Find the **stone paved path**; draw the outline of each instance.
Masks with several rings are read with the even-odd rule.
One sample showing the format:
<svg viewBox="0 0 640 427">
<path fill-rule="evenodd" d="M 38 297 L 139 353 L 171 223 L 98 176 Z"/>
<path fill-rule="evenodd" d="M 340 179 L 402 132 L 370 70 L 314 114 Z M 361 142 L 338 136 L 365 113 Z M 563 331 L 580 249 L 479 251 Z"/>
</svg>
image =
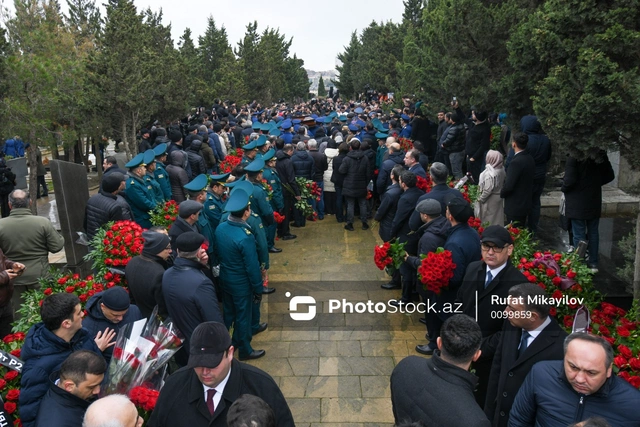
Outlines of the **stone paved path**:
<svg viewBox="0 0 640 427">
<path fill-rule="evenodd" d="M 279 384 L 292 410 L 297 426 L 335 426 L 340 427 L 371 426 L 392 426 L 393 420 L 390 397 L 389 377 L 395 365 L 406 356 L 416 354 L 414 346 L 425 343 L 425 328 L 418 321 L 418 314 L 344 314 L 330 310 L 329 299 L 346 300 L 353 303 L 360 301 L 384 302 L 399 295 L 399 291 L 381 290 L 380 285 L 388 280 L 385 274 L 376 268 L 373 262 L 373 245 L 381 243 L 376 230 L 362 231 L 356 223 L 356 231 L 348 232 L 330 215 L 324 221 L 308 222 L 305 228 L 291 229 L 298 239 L 276 243 L 284 252 L 271 255 L 270 284 L 278 289 L 275 293 L 264 297 L 262 319 L 269 322 L 269 329 L 254 338 L 253 348 L 266 350 L 266 357 L 249 363 L 269 372 Z M 290 297 L 303 295 L 315 297 L 318 315 L 308 322 L 292 321 L 288 312 Z M 298 312 L 308 312 L 307 306 L 298 308 Z"/>
</svg>

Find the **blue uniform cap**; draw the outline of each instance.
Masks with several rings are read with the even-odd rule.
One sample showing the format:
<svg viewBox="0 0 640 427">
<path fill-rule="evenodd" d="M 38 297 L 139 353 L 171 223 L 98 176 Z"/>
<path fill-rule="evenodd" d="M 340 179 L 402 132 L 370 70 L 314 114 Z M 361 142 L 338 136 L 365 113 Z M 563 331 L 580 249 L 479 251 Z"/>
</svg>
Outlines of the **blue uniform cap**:
<svg viewBox="0 0 640 427">
<path fill-rule="evenodd" d="M 206 188 L 208 184 L 208 178 L 206 174 L 200 174 L 191 181 L 183 186 L 185 189 L 191 191 L 200 191 Z"/>
<path fill-rule="evenodd" d="M 274 158 L 275 154 L 275 150 L 274 148 L 270 148 L 262 157 L 262 159 L 265 163 Z"/>
<path fill-rule="evenodd" d="M 254 130 L 258 130 L 261 129 L 262 124 L 258 121 L 257 120 L 253 122 L 252 127 Z"/>
<path fill-rule="evenodd" d="M 153 149 L 149 149 L 144 152 L 143 161 L 144 165 L 148 165 L 155 161 L 155 157 L 156 157 L 155 153 Z"/>
<path fill-rule="evenodd" d="M 231 173 L 227 173 L 223 174 L 215 175 L 210 175 L 209 177 L 211 182 L 214 183 L 225 183 L 228 178 L 230 174 Z"/>
<path fill-rule="evenodd" d="M 333 117 L 331 118 L 337 117 L 337 115 L 338 115 L 336 111 L 332 111 L 329 115 L 329 117 Z"/>
<path fill-rule="evenodd" d="M 340 117 L 339 115 L 339 120 L 342 122 L 346 122 L 347 120 L 347 116 L 345 115 L 341 115 Z"/>
<path fill-rule="evenodd" d="M 236 212 L 245 209 L 249 203 L 250 196 L 253 191 L 253 185 L 246 181 L 234 181 L 234 187 L 226 204 L 225 210 L 229 212 Z M 242 191 L 237 191 L 239 189 Z"/>
<path fill-rule="evenodd" d="M 158 144 L 153 150 L 155 154 L 155 157 L 159 157 L 165 154 L 167 150 L 168 147 L 166 143 L 160 143 L 162 144 Z"/>
<path fill-rule="evenodd" d="M 366 124 L 365 122 L 361 120 L 357 120 L 356 123 L 356 124 L 361 127 L 359 128 L 364 128 Z"/>
<path fill-rule="evenodd" d="M 300 127 L 300 126 L 301 125 L 297 124 L 293 126 L 295 132 L 297 132 Z"/>
<path fill-rule="evenodd" d="M 135 168 L 141 165 L 145 165 L 144 162 L 144 153 L 140 153 L 134 157 L 127 163 L 125 165 L 126 168 Z"/>
<path fill-rule="evenodd" d="M 271 124 L 268 123 L 264 123 L 260 126 L 260 130 L 268 132 L 271 128 Z"/>
<path fill-rule="evenodd" d="M 260 158 L 256 158 L 256 159 L 244 167 L 244 171 L 254 173 L 259 172 L 264 169 L 265 164 L 264 160 Z"/>
<path fill-rule="evenodd" d="M 267 136 L 265 135 L 261 135 L 254 141 L 256 142 L 256 146 L 257 148 L 261 147 L 265 145 L 267 141 Z"/>
<path fill-rule="evenodd" d="M 404 114 L 402 114 L 401 117 L 401 119 L 406 121 L 410 121 L 410 117 L 408 115 Z"/>
<path fill-rule="evenodd" d="M 333 119 L 333 117 L 332 116 L 328 116 L 324 118 L 324 123 L 331 123 Z"/>
<path fill-rule="evenodd" d="M 301 119 L 293 119 L 292 122 L 295 126 L 295 124 L 299 124 L 301 123 Z"/>
<path fill-rule="evenodd" d="M 281 135 L 281 131 L 279 129 L 275 128 L 274 128 L 269 131 L 269 135 L 279 137 Z"/>
<path fill-rule="evenodd" d="M 282 121 L 280 125 L 282 129 L 287 129 L 292 127 L 292 123 L 291 120 L 287 119 L 283 121 Z"/>
<path fill-rule="evenodd" d="M 257 148 L 257 146 L 256 141 L 258 140 L 254 140 L 246 144 L 241 148 L 246 151 L 247 150 L 252 150 Z"/>
<path fill-rule="evenodd" d="M 375 135 L 376 138 L 379 139 L 385 139 L 389 136 L 388 135 L 387 133 L 377 132 Z"/>
<path fill-rule="evenodd" d="M 316 114 L 312 114 L 311 117 L 312 118 L 315 120 L 316 119 L 318 119 L 318 115 Z"/>
<path fill-rule="evenodd" d="M 359 129 L 359 127 L 357 125 L 353 124 L 349 124 L 348 127 L 349 130 L 353 132 L 357 132 Z"/>
<path fill-rule="evenodd" d="M 356 107 L 358 108 L 355 108 L 354 112 L 357 114 L 361 114 L 363 113 L 363 109 L 360 107 Z"/>
</svg>

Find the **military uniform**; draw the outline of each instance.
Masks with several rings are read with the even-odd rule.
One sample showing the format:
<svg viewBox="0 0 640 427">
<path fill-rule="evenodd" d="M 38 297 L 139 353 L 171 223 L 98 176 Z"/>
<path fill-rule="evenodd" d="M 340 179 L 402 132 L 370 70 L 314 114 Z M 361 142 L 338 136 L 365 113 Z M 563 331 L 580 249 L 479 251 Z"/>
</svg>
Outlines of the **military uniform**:
<svg viewBox="0 0 640 427">
<path fill-rule="evenodd" d="M 130 206 L 135 222 L 144 228 L 152 228 L 149 211 L 153 210 L 156 207 L 157 203 L 154 196 L 152 186 L 145 183 L 143 179 L 135 175 L 131 175 L 126 182 L 125 196 Z"/>
<path fill-rule="evenodd" d="M 221 220 L 222 213 L 223 213 L 225 204 L 221 198 L 208 191 L 201 216 L 206 217 L 211 224 L 214 230 L 216 229 Z"/>
<path fill-rule="evenodd" d="M 263 285 L 261 271 L 257 253 L 256 240 L 247 223 L 229 220 L 220 224 L 215 231 L 215 237 L 218 242 L 225 242 L 224 250 L 218 250 L 218 257 L 220 261 L 220 271 L 222 282 L 224 321 L 227 328 L 234 327 L 232 343 L 238 349 L 240 358 L 249 356 L 253 351 L 251 344 L 252 334 L 251 325 L 254 300 L 258 299 L 262 292 Z"/>
<path fill-rule="evenodd" d="M 273 194 L 270 203 L 273 211 L 281 212 L 284 207 L 284 197 L 280 178 L 276 170 L 271 168 L 266 167 L 263 171 L 263 177 L 272 188 Z M 269 248 L 273 248 L 275 244 L 275 239 L 277 228 L 277 224 L 274 219 L 274 222 L 266 227 L 266 231 Z M 271 149 L 264 157 L 270 159 Z"/>
<path fill-rule="evenodd" d="M 156 180 L 160 186 L 165 201 L 171 200 L 172 195 L 170 179 L 168 174 L 164 166 L 161 161 L 156 161 L 156 170 L 154 171 L 154 175 Z"/>
<path fill-rule="evenodd" d="M 163 204 L 165 201 L 163 193 L 159 183 L 156 180 L 154 175 L 147 173 L 144 177 L 144 181 L 147 187 L 151 188 L 151 192 L 156 203 L 157 204 Z"/>
</svg>

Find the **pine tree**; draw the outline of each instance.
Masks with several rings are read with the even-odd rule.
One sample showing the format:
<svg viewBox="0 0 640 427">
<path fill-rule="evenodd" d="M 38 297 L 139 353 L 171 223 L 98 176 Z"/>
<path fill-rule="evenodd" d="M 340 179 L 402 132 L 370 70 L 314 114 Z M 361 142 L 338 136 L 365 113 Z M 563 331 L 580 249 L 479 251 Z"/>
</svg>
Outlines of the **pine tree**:
<svg viewBox="0 0 640 427">
<path fill-rule="evenodd" d="M 355 67 L 359 52 L 362 47 L 357 35 L 357 31 L 354 31 L 351 36 L 350 42 L 343 52 L 337 55 L 342 65 L 335 66 L 338 73 L 338 80 L 333 82 L 340 92 L 347 98 L 355 97 L 356 93 L 356 89 L 354 84 L 355 76 Z"/>
<path fill-rule="evenodd" d="M 319 80 L 318 89 L 318 96 L 321 97 L 325 97 L 327 96 L 327 92 L 324 83 L 323 76 L 321 75 Z"/>
<path fill-rule="evenodd" d="M 414 28 L 419 26 L 421 22 L 422 14 L 423 9 L 425 0 L 403 0 L 404 10 L 402 17 L 403 19 L 403 23 L 409 24 Z"/>
</svg>

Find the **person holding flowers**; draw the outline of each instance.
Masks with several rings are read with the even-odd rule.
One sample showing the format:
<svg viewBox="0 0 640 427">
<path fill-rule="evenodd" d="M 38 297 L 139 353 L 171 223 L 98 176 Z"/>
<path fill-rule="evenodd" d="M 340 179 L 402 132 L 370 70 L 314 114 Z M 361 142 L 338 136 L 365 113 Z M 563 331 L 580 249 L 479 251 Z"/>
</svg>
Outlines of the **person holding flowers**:
<svg viewBox="0 0 640 427">
<path fill-rule="evenodd" d="M 507 229 L 498 225 L 491 225 L 484 230 L 481 241 L 482 260 L 474 262 L 468 265 L 463 281 L 457 297 L 457 302 L 461 302 L 463 312 L 468 315 L 476 316 L 483 335 L 482 350 L 482 356 L 473 364 L 480 381 L 476 390 L 476 400 L 480 405 L 484 405 L 491 366 L 491 360 L 493 359 L 505 318 L 495 313 L 501 313 L 505 310 L 510 288 L 515 285 L 528 282 L 527 278 L 509 261 L 514 249 L 513 239 Z M 494 297 L 499 297 L 499 303 L 495 302 Z"/>
<path fill-rule="evenodd" d="M 282 214 L 284 206 L 284 197 L 282 184 L 278 173 L 276 169 L 276 152 L 274 148 L 272 148 L 264 154 L 262 158 L 265 162 L 265 166 L 263 172 L 263 179 L 273 188 L 273 195 L 271 198 L 270 203 L 273 211 Z M 267 239 L 269 248 L 273 248 L 275 245 L 275 238 L 278 224 L 275 221 L 274 223 L 266 227 L 267 233 Z"/>
<path fill-rule="evenodd" d="M 447 219 L 441 215 L 441 204 L 438 200 L 432 199 L 427 199 L 418 203 L 415 210 L 419 213 L 424 225 L 417 231 L 421 236 L 418 245 L 418 256 L 410 256 L 406 254 L 405 259 L 408 264 L 416 270 L 420 267 L 422 260 L 428 253 L 436 251 L 438 247 L 442 247 L 446 240 L 451 225 Z M 428 311 L 425 315 L 424 322 L 427 327 L 427 335 L 430 342 L 436 343 L 437 337 L 431 333 L 436 330 L 437 320 L 437 314 Z M 418 292 L 424 301 L 428 303 L 428 300 L 435 298 L 435 293 L 424 289 L 422 285 L 418 283 Z M 420 353 L 428 353 L 434 350 L 434 346 L 431 347 L 427 344 L 416 346 L 416 351 Z"/>
<path fill-rule="evenodd" d="M 49 388 L 49 375 L 56 371 L 71 353 L 77 350 L 85 349 L 101 355 L 104 350 L 115 344 L 115 331 L 108 329 L 104 332 L 98 332 L 94 339 L 90 336 L 88 331 L 82 327 L 83 312 L 79 298 L 74 294 L 68 293 L 52 294 L 44 299 L 41 308 L 41 314 L 42 322 L 36 324 L 30 328 L 21 351 L 21 357 L 24 363 L 21 379 L 21 390 L 19 398 L 22 425 L 26 427 L 35 427 L 35 421 L 41 401 Z"/>
<path fill-rule="evenodd" d="M 13 290 L 13 280 L 24 272 L 25 266 L 21 263 L 12 261 L 5 256 L 0 248 L 0 333 L 3 338 L 11 333 L 11 325 L 14 319 L 14 311 L 12 303 Z"/>
</svg>

